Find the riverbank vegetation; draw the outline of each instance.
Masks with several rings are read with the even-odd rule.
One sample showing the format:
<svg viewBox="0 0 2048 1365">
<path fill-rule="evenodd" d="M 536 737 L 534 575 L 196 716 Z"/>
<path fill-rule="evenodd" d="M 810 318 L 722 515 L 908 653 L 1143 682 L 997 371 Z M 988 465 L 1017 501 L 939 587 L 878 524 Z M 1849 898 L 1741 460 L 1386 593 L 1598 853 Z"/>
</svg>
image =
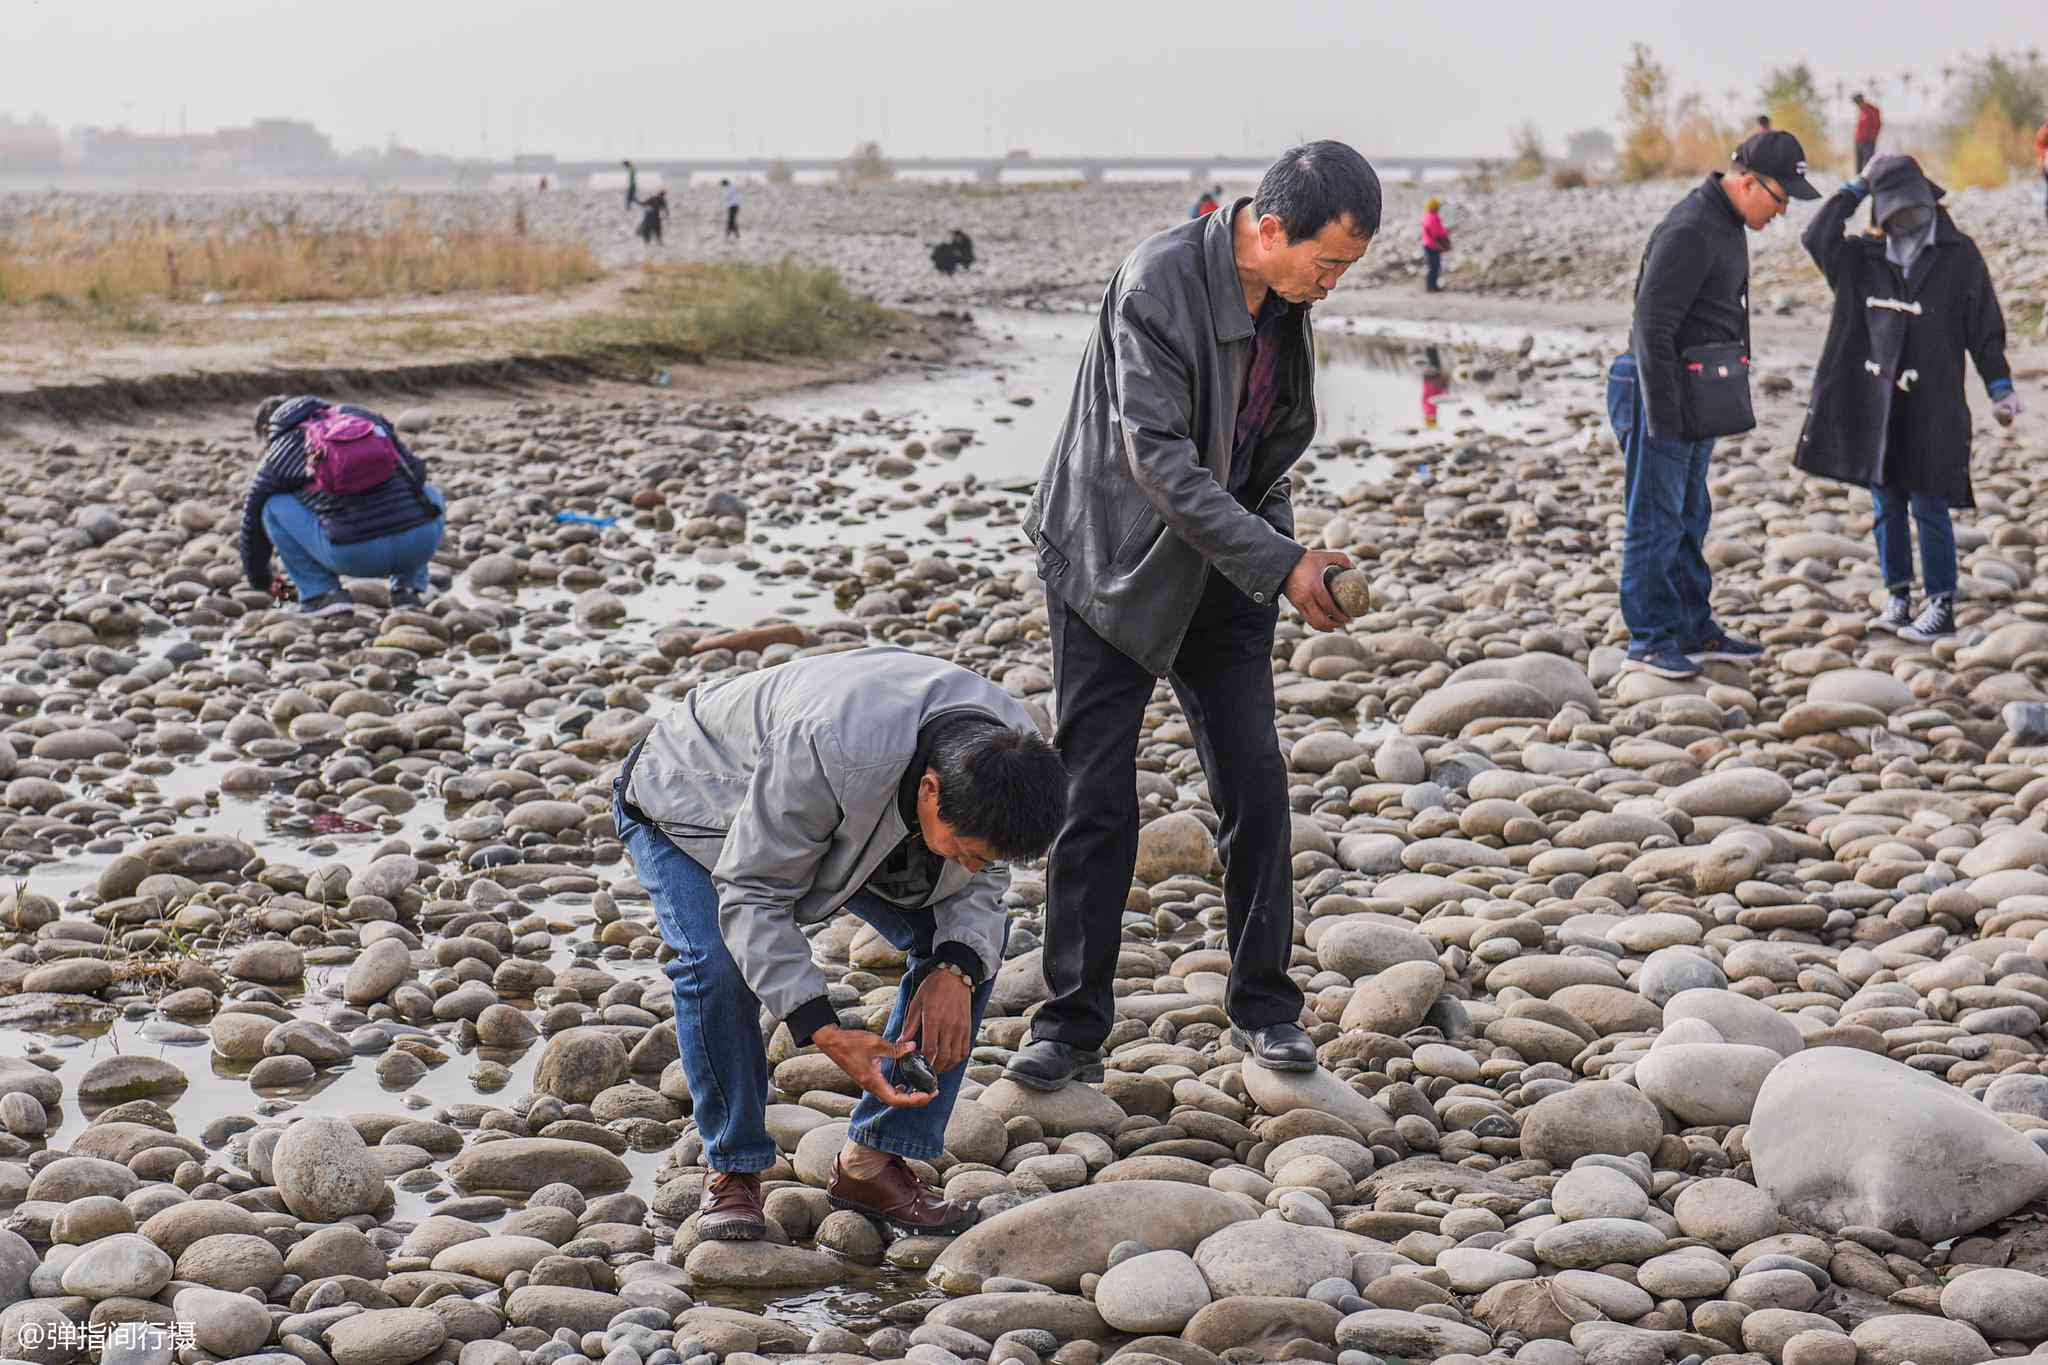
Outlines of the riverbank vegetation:
<svg viewBox="0 0 2048 1365">
<path fill-rule="evenodd" d="M 0 305 L 34 303 L 115 308 L 162 302 L 331 302 L 468 293 L 527 294 L 554 292 L 590 282 L 602 273 L 588 245 L 529 236 L 522 221 L 449 227 L 406 217 L 386 226 L 350 231 L 308 230 L 288 224 L 254 224 L 230 230 L 188 228 L 173 221 L 129 225 L 111 234 L 60 218 L 31 216 L 0 236 Z"/>
</svg>

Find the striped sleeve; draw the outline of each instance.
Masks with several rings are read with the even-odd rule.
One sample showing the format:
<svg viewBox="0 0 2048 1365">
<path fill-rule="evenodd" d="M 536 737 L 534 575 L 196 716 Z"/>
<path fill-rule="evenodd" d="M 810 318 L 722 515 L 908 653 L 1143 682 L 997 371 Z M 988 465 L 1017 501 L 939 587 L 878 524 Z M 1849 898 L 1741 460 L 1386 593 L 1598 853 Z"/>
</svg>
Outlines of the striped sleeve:
<svg viewBox="0 0 2048 1365">
<path fill-rule="evenodd" d="M 271 496 L 293 493 L 310 482 L 306 469 L 303 434 L 295 424 L 273 436 L 243 504 L 240 534 L 240 551 L 247 581 L 255 590 L 266 592 L 271 588 L 270 560 L 273 548 L 263 525 L 263 508 Z"/>
</svg>

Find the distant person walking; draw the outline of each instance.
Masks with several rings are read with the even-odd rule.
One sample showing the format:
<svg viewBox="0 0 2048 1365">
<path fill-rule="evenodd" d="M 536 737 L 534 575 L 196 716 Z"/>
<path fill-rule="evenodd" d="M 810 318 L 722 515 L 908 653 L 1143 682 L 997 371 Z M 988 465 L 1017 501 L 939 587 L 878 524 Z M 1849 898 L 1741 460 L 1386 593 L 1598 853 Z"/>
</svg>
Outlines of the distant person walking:
<svg viewBox="0 0 2048 1365">
<path fill-rule="evenodd" d="M 625 190 L 625 207 L 629 210 L 633 208 L 638 201 L 637 188 L 637 169 L 631 160 L 623 160 L 622 164 L 627 171 L 627 182 Z"/>
<path fill-rule="evenodd" d="M 1198 219 L 1216 210 L 1220 205 L 1221 188 L 1219 184 L 1213 190 L 1205 190 L 1191 208 L 1189 214 L 1189 219 Z"/>
<path fill-rule="evenodd" d="M 1442 200 L 1433 196 L 1426 201 L 1421 230 L 1422 247 L 1427 269 L 1425 288 L 1427 292 L 1440 292 L 1440 276 L 1443 253 L 1451 249 L 1451 240 L 1440 215 Z"/>
<path fill-rule="evenodd" d="M 1974 507 L 1969 469 L 1971 422 L 1964 391 L 1963 355 L 1973 357 L 2000 425 L 2009 426 L 2021 410 L 2006 358 L 2004 321 L 1988 269 L 1975 241 L 1959 231 L 1939 201 L 1943 194 L 1910 156 L 1876 156 L 1814 215 L 1801 239 L 1835 294 L 1833 314 L 1795 456 L 1795 465 L 1810 474 L 1870 488 L 1875 512 L 1874 536 L 1888 601 L 1870 627 L 1922 643 L 1955 634 L 1958 575 L 1951 507 Z M 1908 517 L 1919 530 L 1920 562 L 1928 603 L 1916 618 L 1912 613 L 1913 563 Z M 1844 226 L 1866 196 L 1884 235 L 1844 237 Z"/>
<path fill-rule="evenodd" d="M 738 223 L 740 208 L 740 193 L 737 185 L 729 179 L 722 179 L 720 183 L 722 188 L 721 200 L 725 216 L 724 236 L 729 239 L 737 239 L 740 235 Z"/>
<path fill-rule="evenodd" d="M 1620 600 L 1630 638 L 1627 667 L 1679 680 L 1699 673 L 1698 658 L 1748 662 L 1762 653 L 1760 645 L 1730 636 L 1713 618 L 1710 603 L 1712 576 L 1702 550 L 1712 514 L 1707 479 L 1714 439 L 1754 428 L 1749 388 L 1748 245 L 1743 231 L 1758 232 L 1787 209 L 1790 197 L 1819 198 L 1805 178 L 1804 150 L 1793 135 L 1776 130 L 1753 135 L 1736 151 L 1734 173 L 1712 172 L 1667 214 L 1646 245 L 1636 284 L 1630 351 L 1617 357 L 1609 371 L 1607 406 L 1614 433 L 1624 453 L 1625 518 Z"/>
<path fill-rule="evenodd" d="M 445 498 L 428 480 L 424 462 L 410 451 L 383 415 L 353 405 L 331 405 L 315 395 L 279 395 L 267 399 L 256 409 L 255 432 L 267 448 L 243 503 L 239 547 L 247 582 L 259 592 L 273 592 L 272 547 L 297 591 L 301 613 L 318 616 L 352 611 L 356 605 L 340 577 L 389 577 L 392 607 L 423 606 L 429 587 L 429 564 L 443 537 Z"/>
<path fill-rule="evenodd" d="M 660 245 L 663 240 L 663 224 L 669 208 L 665 187 L 640 203 L 644 211 L 638 233 L 640 240 L 650 245 Z"/>
<path fill-rule="evenodd" d="M 1756 122 L 1757 130 L 1766 132 L 1772 130 L 1772 120 L 1768 114 L 1761 114 L 1757 116 Z"/>
</svg>

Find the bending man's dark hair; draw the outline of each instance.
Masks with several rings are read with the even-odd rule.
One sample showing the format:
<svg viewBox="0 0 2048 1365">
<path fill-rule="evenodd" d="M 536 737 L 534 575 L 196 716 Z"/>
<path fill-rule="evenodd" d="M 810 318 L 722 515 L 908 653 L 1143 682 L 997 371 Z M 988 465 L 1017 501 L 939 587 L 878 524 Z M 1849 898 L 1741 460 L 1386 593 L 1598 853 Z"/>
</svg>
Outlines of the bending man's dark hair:
<svg viewBox="0 0 2048 1365">
<path fill-rule="evenodd" d="M 938 814 L 957 834 L 986 844 L 1007 861 L 1038 858 L 1050 845 L 1066 817 L 1068 777 L 1057 751 L 1036 731 L 1014 730 L 980 717 L 966 716 L 942 723 L 932 740 L 928 764 L 939 781 Z"/>
<path fill-rule="evenodd" d="M 1253 213 L 1260 218 L 1271 213 L 1283 223 L 1290 245 L 1317 235 L 1328 223 L 1348 218 L 1360 237 L 1372 237 L 1380 230 L 1383 194 L 1378 176 L 1363 156 L 1346 144 L 1332 140 L 1320 140 L 1289 149 L 1267 170 L 1253 198 Z"/>
</svg>

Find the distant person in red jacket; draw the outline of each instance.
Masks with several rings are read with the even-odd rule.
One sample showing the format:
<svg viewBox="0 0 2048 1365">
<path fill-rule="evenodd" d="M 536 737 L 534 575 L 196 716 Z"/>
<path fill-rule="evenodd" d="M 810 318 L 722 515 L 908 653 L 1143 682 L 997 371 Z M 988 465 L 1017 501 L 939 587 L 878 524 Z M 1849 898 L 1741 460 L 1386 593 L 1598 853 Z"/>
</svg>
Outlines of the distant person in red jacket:
<svg viewBox="0 0 2048 1365">
<path fill-rule="evenodd" d="M 1422 223 L 1422 246 L 1427 268 L 1425 287 L 1428 292 L 1441 291 L 1440 277 L 1442 254 L 1451 248 L 1451 240 L 1440 215 L 1441 199 L 1432 195 L 1426 202 Z"/>
<path fill-rule="evenodd" d="M 2034 148 L 2039 168 L 2042 172 L 2044 183 L 2044 194 L 2048 194 L 2048 121 L 2044 121 L 2034 140 Z"/>
<path fill-rule="evenodd" d="M 1866 165 L 1875 154 L 1877 141 L 1882 125 L 1882 112 L 1878 105 L 1868 100 L 1860 91 L 1852 95 L 1852 100 L 1858 109 L 1854 132 L 1855 173 L 1860 177 Z M 1876 227 L 1875 206 L 1873 199 L 1872 226 Z"/>
</svg>

